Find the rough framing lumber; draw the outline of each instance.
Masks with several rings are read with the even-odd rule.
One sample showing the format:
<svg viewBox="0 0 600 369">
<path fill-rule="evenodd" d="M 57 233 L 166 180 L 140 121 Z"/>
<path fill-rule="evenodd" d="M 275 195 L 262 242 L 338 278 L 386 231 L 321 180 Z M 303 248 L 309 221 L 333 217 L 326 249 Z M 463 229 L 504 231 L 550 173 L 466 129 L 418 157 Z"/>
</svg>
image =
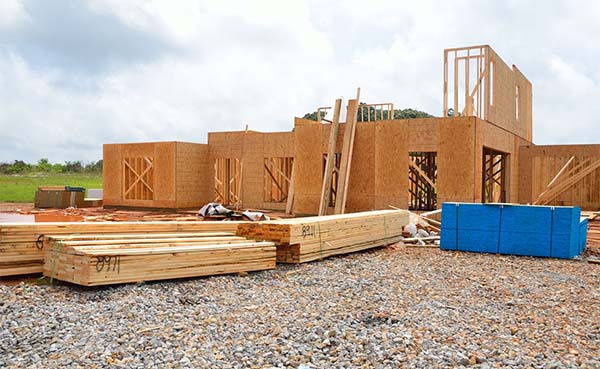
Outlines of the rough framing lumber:
<svg viewBox="0 0 600 369">
<path fill-rule="evenodd" d="M 323 179 L 323 184 L 321 192 L 321 196 L 318 215 L 326 215 L 329 201 L 331 194 L 331 190 L 335 159 L 336 158 L 335 151 L 338 136 L 339 126 L 339 122 L 342 100 L 338 98 L 335 103 L 333 119 L 331 125 L 328 145 L 327 156 Z"/>
<path fill-rule="evenodd" d="M 409 213 L 405 210 L 383 210 L 377 211 L 311 217 L 262 222 L 244 223 L 239 225 L 237 234 L 244 237 L 275 242 L 277 246 L 277 262 L 292 263 L 300 263 L 324 258 L 329 256 L 348 253 L 375 247 L 390 245 L 400 240 L 403 228 L 409 221 Z"/>
<path fill-rule="evenodd" d="M 357 96 L 355 100 L 349 100 L 347 109 L 346 124 L 343 143 L 339 179 L 336 195 L 335 214 L 342 214 L 345 212 L 346 202 L 349 184 L 350 174 L 356 129 L 358 108 L 360 100 L 360 87 L 357 90 Z"/>
<path fill-rule="evenodd" d="M 443 113 L 444 117 L 461 115 L 472 116 L 492 122 L 528 141 L 532 141 L 532 85 L 516 66 L 509 67 L 489 45 L 476 45 L 478 46 L 444 49 L 444 58 Z"/>
<path fill-rule="evenodd" d="M 238 222 L 214 222 L 156 221 L 154 222 L 75 222 L 21 223 L 0 223 L 0 276 L 41 273 L 44 255 L 43 237 L 76 234 L 80 235 L 93 234 L 120 234 L 143 233 L 147 234 L 158 233 L 158 234 L 200 232 L 236 232 Z"/>
<path fill-rule="evenodd" d="M 520 180 L 518 202 L 523 203 L 533 203 L 547 188 L 550 182 L 572 157 L 576 157 L 555 182 L 553 186 L 567 178 L 569 171 L 589 159 L 593 161 L 600 159 L 600 145 L 587 144 L 585 145 L 527 145 L 519 147 L 519 176 Z M 600 208 L 600 168 L 586 176 L 580 181 L 574 184 L 552 200 L 548 204 L 559 206 L 577 206 L 589 210 L 596 210 Z"/>
<path fill-rule="evenodd" d="M 130 237 L 126 239 L 110 238 L 95 240 L 79 239 L 75 236 L 59 237 L 50 237 L 46 248 L 43 271 L 45 276 L 81 285 L 88 286 L 202 276 L 271 269 L 275 268 L 276 253 L 274 244 L 269 242 L 254 242 L 241 237 L 197 233 L 180 237 L 176 235 L 168 239 L 148 239 L 143 236 L 138 239 Z"/>
<path fill-rule="evenodd" d="M 288 194 L 286 205 L 285 213 L 289 215 L 293 214 L 293 206 L 294 198 L 295 184 L 294 186 L 295 180 L 295 164 L 292 163 L 292 172 L 291 177 Z"/>
<path fill-rule="evenodd" d="M 434 181 L 427 176 L 422 170 L 419 166 L 417 166 L 413 160 L 410 160 L 409 163 L 410 167 L 411 167 L 418 172 L 418 174 L 435 190 L 433 191 L 437 191 L 436 188 Z"/>
<path fill-rule="evenodd" d="M 549 203 L 565 191 L 582 180 L 587 176 L 600 168 L 600 159 L 592 162 L 588 159 L 573 169 L 569 171 L 566 179 L 557 183 L 535 201 L 534 202 L 535 205 L 545 205 Z"/>
</svg>

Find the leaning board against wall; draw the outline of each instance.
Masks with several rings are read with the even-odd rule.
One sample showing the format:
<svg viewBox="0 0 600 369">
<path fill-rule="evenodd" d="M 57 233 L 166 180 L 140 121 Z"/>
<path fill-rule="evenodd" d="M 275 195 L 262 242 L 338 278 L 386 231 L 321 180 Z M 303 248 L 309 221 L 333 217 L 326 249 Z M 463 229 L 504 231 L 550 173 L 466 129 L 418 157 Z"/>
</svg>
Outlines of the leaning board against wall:
<svg viewBox="0 0 600 369">
<path fill-rule="evenodd" d="M 530 203 L 540 205 L 579 206 L 583 209 L 596 210 L 600 207 L 600 145 L 528 145 L 519 147 L 520 156 L 519 171 L 520 175 L 519 198 L 519 203 Z"/>
</svg>

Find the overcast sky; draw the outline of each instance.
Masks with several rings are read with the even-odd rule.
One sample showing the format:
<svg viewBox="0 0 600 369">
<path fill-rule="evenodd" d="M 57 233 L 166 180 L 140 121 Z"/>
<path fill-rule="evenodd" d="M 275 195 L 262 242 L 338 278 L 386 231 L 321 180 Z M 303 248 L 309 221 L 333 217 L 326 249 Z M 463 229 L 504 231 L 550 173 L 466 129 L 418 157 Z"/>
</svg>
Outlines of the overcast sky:
<svg viewBox="0 0 600 369">
<path fill-rule="evenodd" d="M 292 129 L 294 117 L 332 103 L 337 96 L 352 97 L 360 85 L 362 102 L 393 102 L 397 108 L 412 107 L 440 116 L 442 108 L 443 48 L 489 43 L 509 65 L 514 64 L 533 82 L 534 106 L 534 142 L 540 144 L 569 143 L 600 143 L 600 1 L 377 1 L 249 1 L 37 0 L 0 0 L 0 161 L 19 159 L 34 162 L 44 156 L 54 162 L 101 159 L 103 143 L 174 140 L 206 142 L 206 131 L 250 129 L 268 131 Z"/>
</svg>

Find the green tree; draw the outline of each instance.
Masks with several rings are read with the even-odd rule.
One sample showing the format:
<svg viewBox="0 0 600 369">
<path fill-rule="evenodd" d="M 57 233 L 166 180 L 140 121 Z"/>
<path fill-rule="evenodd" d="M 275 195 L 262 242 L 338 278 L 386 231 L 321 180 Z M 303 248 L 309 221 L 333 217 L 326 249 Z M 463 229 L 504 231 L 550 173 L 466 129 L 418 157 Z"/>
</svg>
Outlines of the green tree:
<svg viewBox="0 0 600 369">
<path fill-rule="evenodd" d="M 364 108 L 365 103 L 360 103 L 363 107 L 360 111 L 359 115 L 356 120 L 359 122 L 368 121 L 369 115 L 372 120 L 374 116 L 378 120 L 386 120 L 390 119 L 388 116 L 390 112 L 383 110 L 379 109 L 375 109 L 375 107 L 369 107 L 369 109 Z M 426 118 L 430 118 L 434 117 L 434 116 L 426 112 L 410 108 L 405 109 L 394 109 L 393 114 L 393 119 L 407 119 Z M 302 118 L 305 119 L 317 121 L 317 111 L 305 114 Z M 325 112 L 321 112 L 321 118 L 325 117 Z"/>
<path fill-rule="evenodd" d="M 50 164 L 48 159 L 46 158 L 40 158 L 35 169 L 39 172 L 51 172 L 52 170 L 52 164 Z"/>
</svg>

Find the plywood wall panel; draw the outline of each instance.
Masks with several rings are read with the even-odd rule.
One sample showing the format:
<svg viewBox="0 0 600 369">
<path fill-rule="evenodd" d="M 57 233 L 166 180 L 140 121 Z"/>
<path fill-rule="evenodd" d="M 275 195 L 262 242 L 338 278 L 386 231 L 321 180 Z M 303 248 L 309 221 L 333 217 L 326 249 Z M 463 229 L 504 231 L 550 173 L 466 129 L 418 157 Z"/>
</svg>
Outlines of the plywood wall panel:
<svg viewBox="0 0 600 369">
<path fill-rule="evenodd" d="M 121 145 L 119 144 L 103 144 L 103 205 L 120 205 L 121 202 L 122 192 Z"/>
<path fill-rule="evenodd" d="M 600 159 L 600 145 L 554 145 L 534 146 L 520 146 L 520 161 L 519 168 L 522 178 L 519 193 L 519 201 L 525 203 L 534 201 L 545 189 L 550 181 L 573 155 L 576 159 L 571 166 L 575 166 L 587 159 L 594 161 Z M 600 209 L 600 169 L 591 173 L 578 183 L 561 194 L 549 204 L 558 205 L 579 206 L 585 209 Z"/>
<path fill-rule="evenodd" d="M 346 212 L 352 212 L 374 209 L 375 185 L 375 123 L 357 123 L 350 174 L 348 192 L 348 196 L 346 204 Z"/>
<path fill-rule="evenodd" d="M 177 208 L 198 208 L 211 201 L 212 179 L 210 176 L 210 159 L 208 153 L 208 144 L 202 144 L 178 142 L 176 146 L 176 194 Z"/>
<path fill-rule="evenodd" d="M 438 174 L 437 183 L 439 204 L 449 201 L 466 202 L 476 202 L 475 185 L 476 157 L 475 146 L 476 135 L 475 126 L 476 117 L 464 117 L 462 118 L 445 118 L 441 120 L 438 126 Z"/>
<path fill-rule="evenodd" d="M 323 128 L 324 125 L 302 120 L 296 120 L 295 131 L 295 163 L 296 167 L 295 180 L 295 196 L 293 210 L 294 214 L 314 214 L 318 212 L 321 191 L 322 177 L 322 167 L 323 153 L 326 149 L 323 143 L 323 136 L 327 133 L 328 129 Z"/>
<path fill-rule="evenodd" d="M 401 208 L 406 208 L 408 203 L 408 173 L 409 169 L 408 162 L 408 157 L 410 144 L 409 134 L 410 128 L 408 120 L 399 121 L 384 121 L 375 123 L 375 146 L 374 165 L 375 169 L 374 180 L 374 190 L 375 194 L 374 203 L 374 209 L 385 209 L 390 205 Z M 428 131 L 432 126 L 428 124 Z M 435 136 L 437 137 L 437 127 Z"/>
<path fill-rule="evenodd" d="M 424 119 L 396 120 L 392 122 L 408 125 L 408 151 L 413 152 L 436 152 L 438 148 L 437 146 L 438 142 L 438 126 L 440 119 L 438 118 L 422 118 Z"/>
</svg>

